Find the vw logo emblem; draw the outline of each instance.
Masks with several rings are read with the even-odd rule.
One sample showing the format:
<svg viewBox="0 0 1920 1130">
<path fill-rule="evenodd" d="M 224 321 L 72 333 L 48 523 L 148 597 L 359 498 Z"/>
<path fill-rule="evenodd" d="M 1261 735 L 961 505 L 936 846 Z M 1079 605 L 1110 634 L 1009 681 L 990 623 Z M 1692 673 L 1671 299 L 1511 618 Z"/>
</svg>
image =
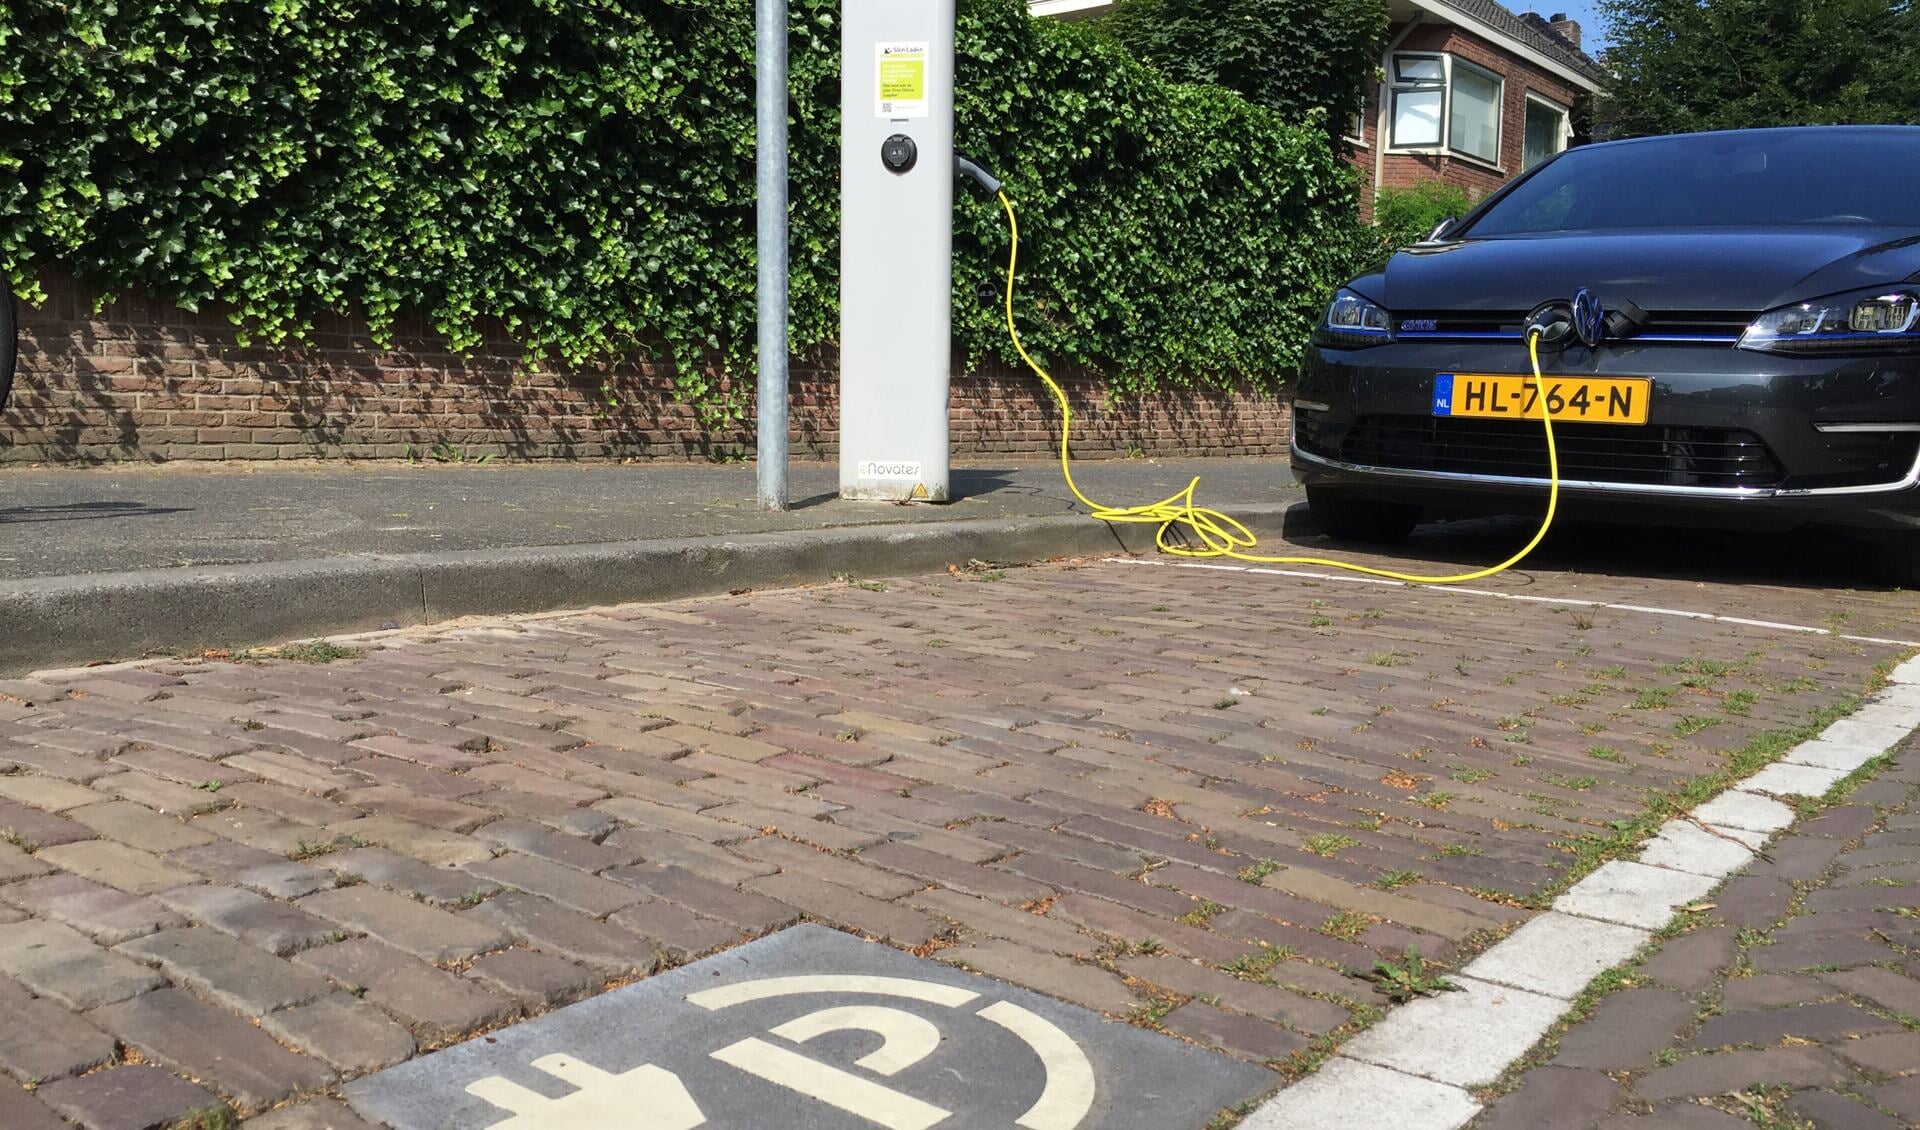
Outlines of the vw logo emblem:
<svg viewBox="0 0 1920 1130">
<path fill-rule="evenodd" d="M 1579 338 L 1589 349 L 1597 348 L 1605 338 L 1605 313 L 1598 299 L 1587 289 L 1581 288 L 1574 297 L 1571 310 L 1572 327 Z"/>
</svg>

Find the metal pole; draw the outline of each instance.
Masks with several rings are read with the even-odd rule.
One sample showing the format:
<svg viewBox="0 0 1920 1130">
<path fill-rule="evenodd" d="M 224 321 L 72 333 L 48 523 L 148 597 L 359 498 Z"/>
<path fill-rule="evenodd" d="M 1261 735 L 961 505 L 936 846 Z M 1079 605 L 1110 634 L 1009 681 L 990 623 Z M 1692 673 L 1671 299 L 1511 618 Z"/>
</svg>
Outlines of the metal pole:
<svg viewBox="0 0 1920 1130">
<path fill-rule="evenodd" d="M 786 0 L 756 0 L 757 142 L 758 379 L 757 448 L 758 504 L 763 511 L 786 511 L 789 506 L 788 467 L 788 187 L 788 25 Z"/>
</svg>

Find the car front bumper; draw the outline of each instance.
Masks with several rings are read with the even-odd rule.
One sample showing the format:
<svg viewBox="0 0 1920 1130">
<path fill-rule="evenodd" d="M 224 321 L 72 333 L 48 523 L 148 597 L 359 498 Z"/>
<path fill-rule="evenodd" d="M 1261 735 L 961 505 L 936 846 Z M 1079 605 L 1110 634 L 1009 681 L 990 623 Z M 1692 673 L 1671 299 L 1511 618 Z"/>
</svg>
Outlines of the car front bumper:
<svg viewBox="0 0 1920 1130">
<path fill-rule="evenodd" d="M 1599 518 L 1681 521 L 1745 528 L 1786 528 L 1812 523 L 1884 530 L 1920 530 L 1920 356 L 1798 357 L 1759 353 L 1716 344 L 1637 344 L 1631 341 L 1590 351 L 1580 346 L 1540 358 L 1547 377 L 1649 377 L 1654 381 L 1647 425 L 1562 425 L 1562 497 L 1570 510 Z M 1301 482 L 1385 500 L 1418 502 L 1437 515 L 1532 512 L 1548 489 L 1544 434 L 1537 419 L 1492 423 L 1432 415 L 1435 376 L 1442 373 L 1529 373 L 1523 341 L 1402 341 L 1361 350 L 1314 348 L 1294 389 L 1293 465 Z"/>
</svg>

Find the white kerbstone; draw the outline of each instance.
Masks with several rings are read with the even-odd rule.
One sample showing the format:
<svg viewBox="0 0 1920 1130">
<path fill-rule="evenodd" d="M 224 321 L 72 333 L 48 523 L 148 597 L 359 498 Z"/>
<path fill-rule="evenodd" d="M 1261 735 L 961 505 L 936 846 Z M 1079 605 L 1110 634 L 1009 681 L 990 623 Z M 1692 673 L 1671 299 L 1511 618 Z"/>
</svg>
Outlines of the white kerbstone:
<svg viewBox="0 0 1920 1130">
<path fill-rule="evenodd" d="M 1451 979 L 1461 989 L 1411 1001 L 1348 1043 L 1342 1053 L 1359 1060 L 1462 1087 L 1490 1084 L 1546 1033 L 1568 1004 L 1554 997 L 1460 976 Z"/>
<path fill-rule="evenodd" d="M 1742 789 L 1727 791 L 1694 810 L 1693 815 L 1706 823 L 1724 828 L 1745 830 L 1769 834 L 1783 830 L 1794 822 L 1796 815 L 1792 808 L 1776 800 Z"/>
<path fill-rule="evenodd" d="M 1342 1057 L 1335 1057 L 1314 1074 L 1274 1096 L 1240 1124 L 1241 1130 L 1326 1130 L 1330 1127 L 1387 1128 L 1398 1130 L 1455 1130 L 1468 1124 L 1482 1108 L 1465 1090 Z"/>
<path fill-rule="evenodd" d="M 1895 668 L 1890 676 L 1891 681 L 1896 684 L 1920 686 L 1920 657 L 1907 661 Z"/>
<path fill-rule="evenodd" d="M 1601 866 L 1554 901 L 1553 909 L 1564 913 L 1653 930 L 1665 925 L 1678 907 L 1698 900 L 1714 887 L 1718 880 L 1705 876 L 1632 862 L 1615 860 Z"/>
<path fill-rule="evenodd" d="M 1895 708 L 1884 710 L 1876 706 L 1870 706 L 1829 726 L 1819 737 L 1824 740 L 1836 742 L 1854 742 L 1875 747 L 1875 755 L 1888 749 L 1906 738 L 1913 727 L 1904 721 L 1905 712 Z"/>
<path fill-rule="evenodd" d="M 1465 968 L 1464 975 L 1569 1000 L 1580 993 L 1595 976 L 1629 959 L 1651 936 L 1646 930 L 1551 912 L 1532 919 Z"/>
<path fill-rule="evenodd" d="M 1785 755 L 1783 762 L 1850 773 L 1882 753 L 1883 749 L 1872 743 L 1853 741 L 1838 741 L 1822 737 L 1796 746 Z"/>
<path fill-rule="evenodd" d="M 1781 796 L 1795 796 L 1820 797 L 1847 774 L 1839 770 L 1784 763 L 1770 765 L 1742 783 L 1742 788 L 1750 791 Z"/>
<path fill-rule="evenodd" d="M 1652 866 L 1665 867 L 1719 879 L 1746 865 L 1767 839 L 1766 835 L 1729 828 L 1720 829 L 1720 836 L 1685 820 L 1671 820 L 1662 826 L 1661 831 L 1645 845 L 1639 857 L 1639 862 Z"/>
<path fill-rule="evenodd" d="M 1909 733 L 1920 724 L 1920 688 L 1900 687 L 1878 697 L 1874 702 L 1850 717 L 1877 728 L 1890 728 Z"/>
</svg>

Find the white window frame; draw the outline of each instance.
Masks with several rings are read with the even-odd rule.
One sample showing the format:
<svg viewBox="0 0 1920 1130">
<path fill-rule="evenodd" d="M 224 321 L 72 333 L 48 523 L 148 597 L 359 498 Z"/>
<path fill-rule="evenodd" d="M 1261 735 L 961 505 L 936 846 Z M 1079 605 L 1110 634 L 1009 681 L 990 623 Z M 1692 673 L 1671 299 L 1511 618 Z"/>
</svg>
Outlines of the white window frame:
<svg viewBox="0 0 1920 1130">
<path fill-rule="evenodd" d="M 1525 100 L 1527 104 L 1538 104 L 1558 114 L 1559 118 L 1559 127 L 1554 155 L 1564 151 L 1569 148 L 1571 137 L 1571 107 L 1563 105 L 1531 90 L 1527 90 Z M 1521 158 L 1522 171 L 1526 171 L 1526 137 L 1525 120 L 1523 116 L 1521 136 Z"/>
<path fill-rule="evenodd" d="M 1342 139 L 1358 149 L 1367 149 L 1371 146 L 1365 139 L 1368 109 L 1364 106 L 1353 114 L 1342 131 Z"/>
<path fill-rule="evenodd" d="M 1388 152 L 1415 155 L 1441 155 L 1467 162 L 1504 174 L 1504 106 L 1506 78 L 1497 72 L 1461 59 L 1450 53 L 1425 51 L 1396 51 L 1390 57 L 1385 92 L 1385 111 L 1383 119 L 1388 134 L 1385 147 Z M 1494 135 L 1496 140 L 1496 157 L 1492 161 L 1460 150 L 1452 145 L 1451 128 L 1455 67 L 1464 68 L 1496 83 Z M 1398 63 L 1403 59 L 1420 60 L 1440 60 L 1442 67 L 1440 121 L 1440 136 L 1438 144 L 1400 144 L 1395 137 L 1398 96 L 1405 91 L 1430 90 L 1432 84 L 1400 80 Z"/>
</svg>

